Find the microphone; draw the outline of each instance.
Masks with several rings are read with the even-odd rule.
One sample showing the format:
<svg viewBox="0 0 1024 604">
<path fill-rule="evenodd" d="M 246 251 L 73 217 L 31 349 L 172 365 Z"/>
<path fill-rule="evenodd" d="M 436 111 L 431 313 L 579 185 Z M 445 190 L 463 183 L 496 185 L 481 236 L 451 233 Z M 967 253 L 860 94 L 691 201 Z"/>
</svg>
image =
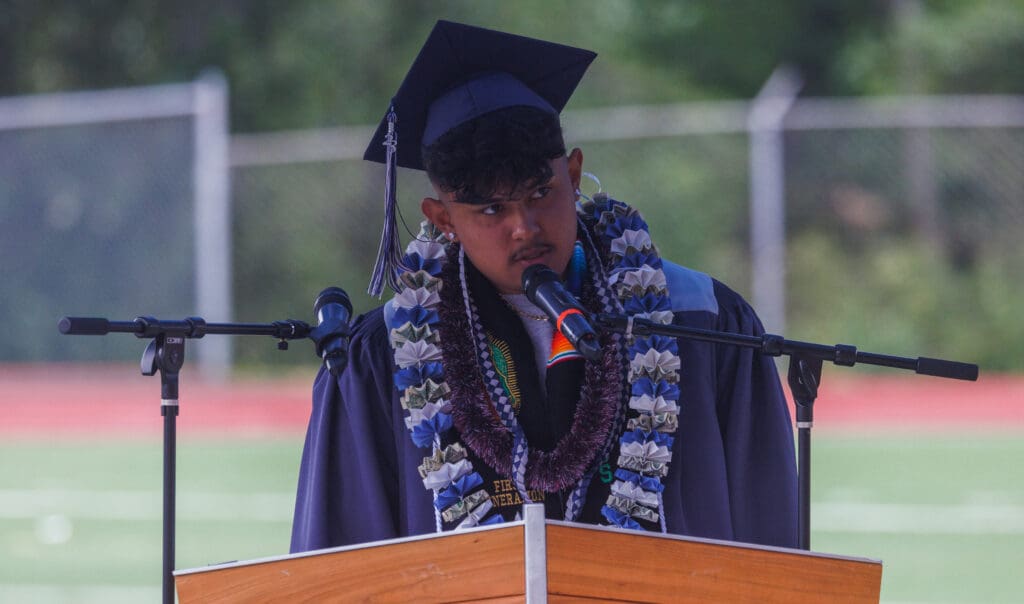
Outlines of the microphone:
<svg viewBox="0 0 1024 604">
<path fill-rule="evenodd" d="M 544 311 L 549 320 L 586 359 L 592 361 L 599 361 L 602 357 L 597 335 L 591 326 L 579 302 L 565 289 L 556 273 L 544 265 L 536 264 L 530 266 L 523 272 L 522 279 L 523 288 L 529 300 Z"/>
<path fill-rule="evenodd" d="M 352 312 L 352 307 L 348 295 L 343 289 L 336 287 L 328 287 L 321 292 L 314 301 L 314 313 L 317 318 L 317 327 L 310 332 L 309 336 L 315 343 L 317 355 L 323 359 L 326 367 L 333 376 L 338 376 L 347 365 L 348 357 L 349 322 Z"/>
</svg>

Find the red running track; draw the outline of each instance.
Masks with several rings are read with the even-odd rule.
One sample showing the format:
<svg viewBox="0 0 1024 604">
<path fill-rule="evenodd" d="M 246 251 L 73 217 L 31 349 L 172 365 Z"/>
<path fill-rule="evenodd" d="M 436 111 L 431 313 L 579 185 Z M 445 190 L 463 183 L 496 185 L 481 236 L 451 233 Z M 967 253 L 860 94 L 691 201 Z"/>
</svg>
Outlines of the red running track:
<svg viewBox="0 0 1024 604">
<path fill-rule="evenodd" d="M 162 433 L 159 397 L 159 377 L 143 377 L 134 365 L 55 365 L 0 365 L 0 436 L 32 438 L 107 436 L 153 438 Z M 953 429 L 1024 430 L 1024 376 L 984 375 L 976 383 L 909 375 L 839 373 L 826 367 L 815 411 L 816 430 Z M 218 435 L 243 436 L 299 436 L 304 432 L 309 413 L 312 372 L 272 379 L 246 378 L 223 383 L 202 380 L 195 369 L 186 366 L 181 375 L 179 437 Z"/>
<path fill-rule="evenodd" d="M 160 378 L 143 376 L 135 365 L 0 365 L 0 435 L 39 438 L 50 436 L 106 436 L 154 438 L 162 434 L 163 424 L 160 407 Z M 309 415 L 312 374 L 278 379 L 239 379 L 224 383 L 203 380 L 196 369 L 186 366 L 180 374 L 178 436 L 207 435 L 255 436 L 302 434 Z"/>
</svg>

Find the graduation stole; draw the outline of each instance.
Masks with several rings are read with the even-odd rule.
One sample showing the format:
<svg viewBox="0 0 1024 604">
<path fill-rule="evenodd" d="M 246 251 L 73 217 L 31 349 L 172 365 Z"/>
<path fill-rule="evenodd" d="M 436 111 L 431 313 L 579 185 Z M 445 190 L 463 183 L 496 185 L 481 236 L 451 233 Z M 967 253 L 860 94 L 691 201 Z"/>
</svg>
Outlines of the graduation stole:
<svg viewBox="0 0 1024 604">
<path fill-rule="evenodd" d="M 640 530 L 639 520 L 656 523 L 666 532 L 661 479 L 667 475 L 674 432 L 678 426 L 679 360 L 676 340 L 668 337 L 622 338 L 615 334 L 602 336 L 602 362 L 586 364 L 579 402 L 569 431 L 551 452 L 531 450 L 513 410 L 511 397 L 496 373 L 490 345 L 467 284 L 465 255 L 457 244 L 449 244 L 432 224 L 424 222 L 419 236 L 408 245 L 398 278 L 401 289 L 393 299 L 394 314 L 388 326 L 396 364 L 395 381 L 414 445 L 431 450 L 419 469 L 425 487 L 433 492 L 437 531 L 445 520 L 461 528 L 503 521 L 500 513 L 489 516 L 493 505 L 461 442 L 451 437 L 452 427 L 483 461 L 511 479 L 525 502 L 529 488 L 552 492 L 572 487 L 564 518 L 576 520 L 598 463 L 607 455 L 620 431 L 618 469 L 602 514 L 611 525 Z M 579 208 L 591 276 L 584 281 L 583 302 L 590 312 L 623 312 L 667 324 L 673 319 L 664 272 L 641 215 L 626 204 L 599 195 Z M 628 412 L 621 401 L 623 352 L 629 363 Z"/>
</svg>

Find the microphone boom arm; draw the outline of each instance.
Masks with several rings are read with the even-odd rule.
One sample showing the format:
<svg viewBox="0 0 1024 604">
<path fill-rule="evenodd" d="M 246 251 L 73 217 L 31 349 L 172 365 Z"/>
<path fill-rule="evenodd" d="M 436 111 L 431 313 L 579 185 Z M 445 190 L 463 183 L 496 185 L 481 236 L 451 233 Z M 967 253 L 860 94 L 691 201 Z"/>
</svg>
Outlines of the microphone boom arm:
<svg viewBox="0 0 1024 604">
<path fill-rule="evenodd" d="M 796 356 L 830 362 L 842 366 L 852 366 L 858 363 L 911 370 L 918 374 L 962 380 L 977 381 L 979 368 L 974 364 L 924 357 L 910 358 L 858 351 L 855 346 L 840 344 L 832 346 L 785 339 L 781 336 L 770 334 L 755 336 L 680 326 L 659 324 L 643 318 L 632 319 L 631 334 L 643 336 L 656 334 L 716 343 L 721 343 L 757 349 L 763 353 L 772 356 Z M 629 327 L 629 318 L 622 315 L 603 313 L 594 316 L 594 325 L 601 330 L 626 334 Z"/>
<path fill-rule="evenodd" d="M 756 336 L 656 323 L 646 319 L 603 313 L 593 317 L 594 326 L 600 330 L 638 336 L 659 335 L 752 348 L 771 356 L 790 355 L 788 381 L 795 404 L 796 422 L 798 433 L 798 487 L 797 500 L 798 522 L 798 547 L 810 551 L 810 507 L 811 429 L 813 425 L 813 405 L 819 387 L 823 360 L 842 366 L 852 366 L 857 363 L 884 366 L 914 371 L 918 374 L 973 381 L 978 378 L 978 365 L 923 357 L 911 358 L 860 352 L 853 346 L 840 344 L 833 346 L 787 340 L 780 336 L 771 334 Z"/>
<path fill-rule="evenodd" d="M 196 339 L 201 338 L 208 334 L 225 335 L 268 335 L 280 340 L 304 339 L 310 336 L 311 328 L 306 322 L 291 319 L 269 323 L 208 323 L 200 317 L 190 317 L 183 320 L 161 320 L 146 316 L 140 316 L 131 321 L 113 321 L 103 318 L 81 317 L 63 317 L 58 324 L 59 332 L 66 335 L 106 335 L 110 333 L 131 333 L 140 338 L 151 338 L 161 334 Z"/>
</svg>

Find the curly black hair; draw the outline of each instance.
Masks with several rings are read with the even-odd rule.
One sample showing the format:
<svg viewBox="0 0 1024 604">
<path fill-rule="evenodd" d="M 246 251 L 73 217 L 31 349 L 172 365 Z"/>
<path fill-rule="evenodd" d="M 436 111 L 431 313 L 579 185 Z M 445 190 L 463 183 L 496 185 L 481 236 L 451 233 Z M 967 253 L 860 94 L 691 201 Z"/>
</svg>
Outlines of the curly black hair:
<svg viewBox="0 0 1024 604">
<path fill-rule="evenodd" d="M 526 188 L 538 185 L 550 179 L 553 173 L 548 161 L 565 155 L 566 150 L 558 117 L 533 107 L 513 106 L 487 113 L 457 126 L 423 149 L 423 163 L 429 178 L 443 191 L 455 193 L 455 200 L 464 203 L 483 203 L 498 194 L 512 195 Z"/>
</svg>

